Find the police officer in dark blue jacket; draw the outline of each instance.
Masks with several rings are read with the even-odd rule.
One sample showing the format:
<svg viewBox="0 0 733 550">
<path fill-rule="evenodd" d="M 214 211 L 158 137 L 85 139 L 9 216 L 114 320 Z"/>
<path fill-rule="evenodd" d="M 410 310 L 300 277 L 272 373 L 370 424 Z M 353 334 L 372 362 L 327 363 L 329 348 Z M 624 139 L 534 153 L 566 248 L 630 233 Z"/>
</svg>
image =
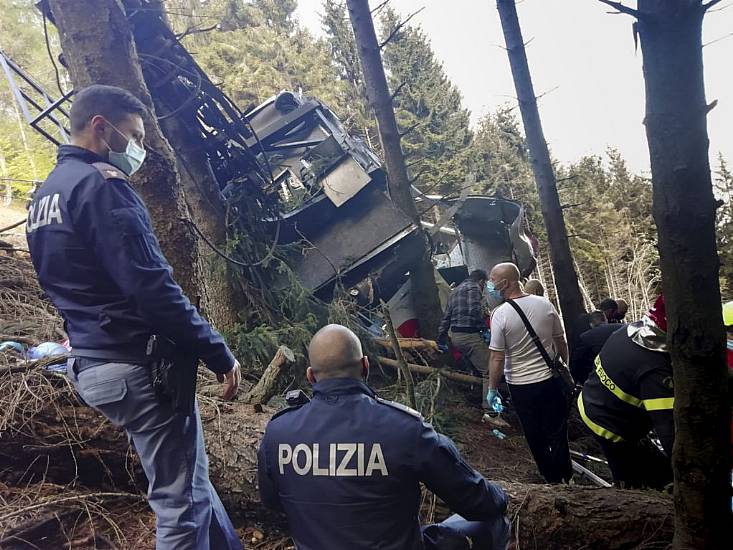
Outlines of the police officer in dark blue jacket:
<svg viewBox="0 0 733 550">
<path fill-rule="evenodd" d="M 283 410 L 270 421 L 260 447 L 258 464 L 260 493 L 264 504 L 287 515 L 291 533 L 298 550 L 421 549 L 505 549 L 508 541 L 509 522 L 506 518 L 507 496 L 499 486 L 486 480 L 463 460 L 451 440 L 435 431 L 417 412 L 405 406 L 378 398 L 365 382 L 368 372 L 368 360 L 363 356 L 360 341 L 348 328 L 330 324 L 319 331 L 310 343 L 308 378 L 313 385 L 313 398 L 308 404 Z M 420 527 L 418 515 L 422 482 L 457 513 L 443 523 Z"/>
<path fill-rule="evenodd" d="M 242 546 L 208 476 L 208 465 L 197 408 L 192 415 L 177 412 L 170 402 L 159 400 L 152 386 L 146 350 L 147 341 L 154 333 L 171 339 L 185 354 L 202 359 L 224 384 L 224 398 L 231 399 L 236 393 L 240 379 L 239 365 L 219 334 L 201 317 L 172 278 L 171 269 L 162 254 L 144 204 L 127 181 L 145 159 L 143 120 L 149 112 L 137 98 L 121 88 L 95 85 L 77 92 L 70 112 L 72 144 L 59 147 L 58 162 L 30 204 L 27 225 L 27 239 L 40 284 L 63 318 L 73 351 L 68 367 L 69 376 L 84 401 L 104 414 L 114 424 L 126 430 L 139 455 L 149 482 L 148 500 L 157 517 L 156 549 L 238 549 Z"/>
</svg>

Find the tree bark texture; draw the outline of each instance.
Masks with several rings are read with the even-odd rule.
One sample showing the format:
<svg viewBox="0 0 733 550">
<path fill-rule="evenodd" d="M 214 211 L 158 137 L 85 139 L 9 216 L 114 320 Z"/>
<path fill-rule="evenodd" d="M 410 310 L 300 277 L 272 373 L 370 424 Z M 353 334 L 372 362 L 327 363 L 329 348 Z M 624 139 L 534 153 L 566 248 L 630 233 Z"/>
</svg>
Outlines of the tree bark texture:
<svg viewBox="0 0 733 550">
<path fill-rule="evenodd" d="M 424 252 L 422 256 L 411 269 L 413 306 L 418 317 L 420 326 L 420 335 L 425 338 L 435 339 L 442 314 L 435 281 L 429 241 L 420 224 L 420 217 L 411 192 L 411 186 L 400 141 L 401 137 L 394 114 L 392 98 L 388 88 L 380 51 L 369 6 L 368 0 L 347 0 L 347 6 L 356 41 L 359 57 L 363 68 L 367 99 L 375 114 L 386 165 L 390 195 L 394 203 L 414 221 L 424 238 Z"/>
<path fill-rule="evenodd" d="M 499 13 L 529 150 L 534 175 L 539 196 L 541 209 L 548 237 L 551 264 L 554 275 L 562 315 L 566 331 L 570 330 L 575 320 L 585 311 L 567 235 L 563 214 L 557 189 L 556 180 L 548 148 L 544 136 L 523 40 L 514 0 L 497 0 L 497 8 Z"/>
<path fill-rule="evenodd" d="M 196 120 L 196 104 L 194 101 L 187 109 L 180 98 L 169 98 L 161 96 L 165 88 L 159 84 L 170 77 L 171 69 L 177 65 L 186 66 L 190 55 L 179 43 L 172 42 L 162 35 L 145 33 L 155 27 L 134 24 L 141 18 L 155 18 L 158 13 L 142 10 L 132 21 L 132 30 L 137 50 L 142 62 L 143 75 L 159 117 L 159 124 L 175 155 L 177 170 L 191 217 L 203 234 L 219 248 L 225 248 L 227 238 L 226 223 L 226 206 L 223 202 L 218 184 L 210 168 Z M 233 329 L 244 306 L 243 295 L 224 260 L 218 257 L 202 239 L 197 239 L 201 280 L 202 308 L 212 323 L 219 329 Z M 140 0 L 123 0 L 127 14 L 135 13 L 136 9 L 143 7 Z M 163 10 L 163 4 L 151 5 L 157 10 Z M 161 13 L 161 25 L 166 25 L 166 19 Z M 150 3 L 144 7 L 151 9 Z"/>
<path fill-rule="evenodd" d="M 153 102 L 143 78 L 133 37 L 124 9 L 119 0 L 97 0 L 92 7 L 87 0 L 48 0 L 60 38 L 65 61 L 75 89 L 79 90 L 93 84 L 114 85 L 128 90 L 151 109 L 151 115 L 145 122 L 147 158 L 141 170 L 131 179 L 150 212 L 155 231 L 164 253 L 174 270 L 175 278 L 188 296 L 193 297 L 200 293 L 200 274 L 196 240 L 179 218 L 189 216 L 184 194 L 177 177 L 175 157 L 154 116 Z"/>
<path fill-rule="evenodd" d="M 499 482 L 511 496 L 509 512 L 513 533 L 517 540 L 517 548 L 551 550 L 583 549 L 606 550 L 667 548 L 673 536 L 672 502 L 668 495 L 652 491 L 637 491 L 583 487 L 579 486 L 539 485 Z"/>
<path fill-rule="evenodd" d="M 676 435 L 673 456 L 676 519 L 674 549 L 700 549 L 727 548 L 731 540 L 730 491 L 730 409 L 724 351 L 724 340 L 715 231 L 715 206 L 710 173 L 706 116 L 708 109 L 705 98 L 701 34 L 705 9 L 700 0 L 639 0 L 637 24 L 643 57 L 643 69 L 646 87 L 646 106 L 645 123 L 650 155 L 653 187 L 653 212 L 659 235 L 659 251 L 674 374 Z"/>
</svg>

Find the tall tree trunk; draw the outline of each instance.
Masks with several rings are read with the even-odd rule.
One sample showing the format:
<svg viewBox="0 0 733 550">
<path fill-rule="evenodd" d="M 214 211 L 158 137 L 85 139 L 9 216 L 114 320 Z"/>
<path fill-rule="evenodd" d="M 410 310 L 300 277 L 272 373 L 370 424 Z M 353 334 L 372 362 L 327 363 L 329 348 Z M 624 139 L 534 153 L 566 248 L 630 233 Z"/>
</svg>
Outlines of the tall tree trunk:
<svg viewBox="0 0 733 550">
<path fill-rule="evenodd" d="M 653 188 L 653 212 L 659 235 L 659 250 L 674 375 L 676 436 L 673 454 L 675 485 L 674 495 L 676 515 L 674 545 L 676 549 L 716 549 L 729 547 L 731 539 L 730 498 L 730 409 L 723 342 L 725 338 L 722 321 L 715 229 L 715 204 L 710 173 L 706 117 L 708 110 L 705 99 L 701 35 L 703 18 L 707 7 L 699 0 L 638 0 L 637 26 L 643 55 L 643 69 L 646 87 L 646 130 L 650 154 Z"/>
<path fill-rule="evenodd" d="M 551 263 L 566 331 L 570 329 L 577 317 L 585 311 L 567 235 L 563 214 L 557 189 L 556 180 L 547 145 L 543 132 L 514 0 L 496 0 L 499 13 L 531 159 L 533 171 L 538 191 L 541 209 L 548 237 Z"/>
<path fill-rule="evenodd" d="M 94 84 L 114 85 L 128 90 L 153 110 L 153 102 L 144 80 L 131 30 L 120 0 L 96 0 L 92 10 L 88 0 L 48 0 L 58 30 L 65 59 L 75 90 Z M 146 122 L 146 144 L 149 154 L 141 170 L 132 179 L 150 212 L 156 234 L 166 257 L 174 269 L 175 278 L 190 297 L 197 296 L 201 282 L 196 240 L 179 218 L 190 216 L 176 172 L 176 161 L 172 150 L 154 117 L 150 117 Z"/>
<path fill-rule="evenodd" d="M 374 111 L 377 121 L 379 134 L 384 154 L 390 193 L 393 202 L 414 221 L 423 237 L 424 249 L 422 257 L 411 269 L 412 291 L 413 306 L 420 322 L 420 332 L 422 337 L 432 339 L 436 337 L 441 315 L 441 310 L 431 257 L 430 243 L 420 224 L 420 218 L 411 191 L 411 186 L 400 141 L 401 137 L 396 122 L 391 95 L 389 91 L 369 5 L 368 0 L 347 0 L 347 6 L 363 71 L 367 97 L 370 106 Z"/>
<path fill-rule="evenodd" d="M 143 75 L 159 115 L 168 115 L 158 123 L 174 152 L 179 176 L 191 217 L 203 234 L 219 248 L 225 248 L 227 237 L 225 222 L 226 209 L 216 180 L 208 162 L 203 141 L 198 130 L 196 104 L 189 108 L 182 108 L 161 96 L 168 90 L 158 83 L 168 77 L 172 66 L 187 66 L 190 55 L 182 46 L 159 33 L 154 35 L 144 34 L 144 26 L 133 24 L 132 30 L 137 50 L 143 59 L 148 55 L 151 62 L 142 64 Z M 199 247 L 198 254 L 201 261 L 202 307 L 214 325 L 221 329 L 233 328 L 238 319 L 238 314 L 244 307 L 243 295 L 224 260 L 218 257 L 202 239 L 197 239 Z M 150 3 L 143 7 L 140 0 L 122 0 L 128 14 L 146 6 L 159 12 L 140 11 L 136 17 L 150 19 L 160 15 L 161 25 L 168 25 L 161 3 Z"/>
</svg>

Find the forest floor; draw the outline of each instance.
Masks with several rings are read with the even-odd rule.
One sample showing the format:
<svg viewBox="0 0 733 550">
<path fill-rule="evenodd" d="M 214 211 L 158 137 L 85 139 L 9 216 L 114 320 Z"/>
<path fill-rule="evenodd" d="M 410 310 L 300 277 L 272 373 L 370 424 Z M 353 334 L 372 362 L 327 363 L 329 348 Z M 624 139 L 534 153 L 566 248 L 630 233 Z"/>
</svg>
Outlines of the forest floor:
<svg viewBox="0 0 733 550">
<path fill-rule="evenodd" d="M 66 549 L 109 548 L 145 550 L 154 548 L 155 520 L 144 499 L 145 480 L 134 453 L 128 449 L 125 436 L 91 409 L 79 405 L 64 374 L 47 371 L 43 365 L 29 363 L 9 353 L 0 353 L 0 548 Z M 519 489 L 512 513 L 518 515 L 526 500 L 525 512 L 534 501 L 541 504 L 541 495 L 528 500 L 529 492 L 555 495 L 554 490 L 542 484 L 515 415 L 509 410 L 503 416 L 511 426 L 502 429 L 507 438 L 496 438 L 490 425 L 481 422 L 480 390 L 445 381 L 421 378 L 416 388 L 429 391 L 435 427 L 453 439 L 468 462 L 488 478 Z M 17 334 L 36 341 L 60 339 L 60 320 L 44 300 L 26 253 L 0 252 L 0 335 Z M 293 547 L 283 520 L 264 513 L 256 502 L 249 510 L 247 505 L 232 517 L 247 548 L 282 550 Z M 599 447 L 575 416 L 570 422 L 569 431 L 572 449 L 601 458 Z M 450 512 L 426 491 L 421 508 L 421 520 L 426 523 L 442 520 Z M 376 368 L 371 382 L 387 399 L 396 389 L 393 371 L 382 373 Z M 604 465 L 583 464 L 608 480 L 610 475 Z M 616 499 L 615 493 L 600 494 L 590 502 L 601 502 L 603 498 Z M 560 517 L 561 527 L 576 537 L 569 522 Z M 564 544 L 552 546 L 535 543 L 535 548 L 571 548 Z M 562 494 L 550 506 L 565 509 Z M 627 496 L 618 498 L 619 507 L 625 510 Z M 585 504 L 580 504 L 580 522 L 584 524 Z M 581 537 L 573 548 L 587 548 Z M 662 548 L 666 546 L 638 546 L 638 548 Z M 212 418 L 201 412 L 206 424 Z M 552 515 L 540 510 L 541 517 Z M 637 548 L 636 544 L 617 547 Z M 580 477 L 578 485 L 587 483 Z"/>
</svg>

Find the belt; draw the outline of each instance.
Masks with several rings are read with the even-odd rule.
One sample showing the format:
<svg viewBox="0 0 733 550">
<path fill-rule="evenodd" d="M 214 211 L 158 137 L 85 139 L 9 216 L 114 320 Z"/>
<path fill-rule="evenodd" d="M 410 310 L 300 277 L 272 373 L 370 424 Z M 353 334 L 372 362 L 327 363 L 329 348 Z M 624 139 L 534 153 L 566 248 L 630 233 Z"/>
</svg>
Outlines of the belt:
<svg viewBox="0 0 733 550">
<path fill-rule="evenodd" d="M 72 348 L 71 358 L 73 362 L 72 369 L 76 374 L 103 364 L 114 362 L 119 362 L 141 364 L 147 364 L 150 360 L 145 354 L 137 353 L 131 350 L 105 350 L 76 348 Z"/>
<path fill-rule="evenodd" d="M 90 349 L 73 347 L 71 353 L 72 357 L 78 357 L 99 360 L 103 362 L 128 362 L 133 363 L 148 362 L 147 354 L 145 349 L 135 348 L 105 349 Z"/>
<path fill-rule="evenodd" d="M 478 329 L 474 327 L 451 327 L 450 331 L 458 333 L 474 333 L 479 334 L 483 331 Z"/>
</svg>

